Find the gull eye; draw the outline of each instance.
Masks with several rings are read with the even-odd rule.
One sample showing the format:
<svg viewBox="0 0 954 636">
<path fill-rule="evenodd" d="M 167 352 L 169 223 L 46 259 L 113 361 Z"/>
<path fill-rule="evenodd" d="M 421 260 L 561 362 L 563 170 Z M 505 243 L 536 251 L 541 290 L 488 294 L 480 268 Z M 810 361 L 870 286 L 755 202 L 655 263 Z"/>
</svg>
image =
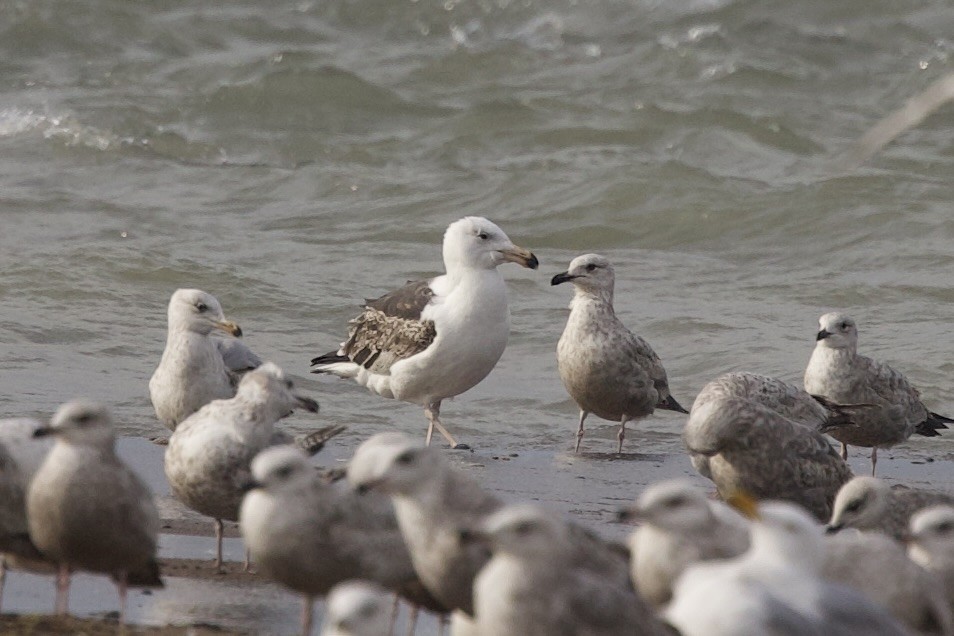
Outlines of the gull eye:
<svg viewBox="0 0 954 636">
<path fill-rule="evenodd" d="M 283 480 L 288 478 L 292 473 L 294 469 L 290 466 L 282 466 L 275 471 L 275 476 L 278 478 Z"/>
<path fill-rule="evenodd" d="M 597 265 L 591 263 L 586 266 L 586 271 L 591 272 L 595 271 L 597 269 Z"/>
<path fill-rule="evenodd" d="M 524 536 L 530 534 L 534 529 L 536 525 L 532 522 L 528 521 L 524 521 L 516 525 L 514 529 L 515 533 L 518 535 Z"/>
<path fill-rule="evenodd" d="M 948 521 L 944 521 L 937 525 L 937 531 L 942 534 L 946 534 L 951 532 L 954 528 L 954 522 Z"/>
<path fill-rule="evenodd" d="M 293 388 L 293 384 L 292 380 L 286 380 L 284 384 L 288 389 L 292 389 Z"/>
<path fill-rule="evenodd" d="M 678 507 L 684 504 L 685 500 L 681 497 L 675 497 L 668 500 L 665 505 L 670 508 Z"/>
<path fill-rule="evenodd" d="M 402 465 L 408 465 L 413 463 L 416 454 L 411 450 L 409 450 L 404 452 L 395 459 L 395 462 Z"/>
<path fill-rule="evenodd" d="M 859 510 L 863 505 L 863 501 L 859 499 L 860 500 L 854 500 L 849 503 L 845 508 L 845 512 L 855 512 Z"/>
<path fill-rule="evenodd" d="M 206 311 L 208 310 L 208 306 L 204 303 L 200 302 L 195 305 L 195 306 L 197 310 L 201 313 Z"/>
<path fill-rule="evenodd" d="M 89 413 L 83 413 L 75 418 L 75 422 L 80 425 L 85 425 L 91 423 L 93 420 L 93 415 Z"/>
<path fill-rule="evenodd" d="M 477 238 L 481 239 L 482 240 L 487 240 L 489 237 L 488 233 L 482 231 L 477 234 Z"/>
</svg>

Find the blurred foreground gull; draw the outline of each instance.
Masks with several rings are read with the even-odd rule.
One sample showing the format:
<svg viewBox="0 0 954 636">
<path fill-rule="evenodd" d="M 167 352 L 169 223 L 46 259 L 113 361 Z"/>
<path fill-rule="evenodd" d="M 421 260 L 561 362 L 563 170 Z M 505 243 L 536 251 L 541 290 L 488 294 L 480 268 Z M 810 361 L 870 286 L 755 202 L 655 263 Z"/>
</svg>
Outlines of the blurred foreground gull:
<svg viewBox="0 0 954 636">
<path fill-rule="evenodd" d="M 31 482 L 27 498 L 27 513 L 31 538 L 44 557 L 59 565 L 56 608 L 59 614 L 66 613 L 70 570 L 83 570 L 108 574 L 117 582 L 120 599 L 120 623 L 124 623 L 127 585 L 162 586 L 156 558 L 159 517 L 152 495 L 147 486 L 115 454 L 115 433 L 111 418 L 105 407 L 88 401 L 78 400 L 63 405 L 54 416 L 50 427 L 37 429 L 35 436 L 55 436 L 55 443 Z"/>
<path fill-rule="evenodd" d="M 514 262 L 531 269 L 537 269 L 538 260 L 529 250 L 516 246 L 498 226 L 481 217 L 466 217 L 451 224 L 444 235 L 443 256 L 446 274 L 424 281 L 412 282 L 375 300 L 367 300 L 364 311 L 350 322 L 349 336 L 339 349 L 311 360 L 313 373 L 329 373 L 354 380 L 377 394 L 423 406 L 429 423 L 426 440 L 428 445 L 435 427 L 453 448 L 459 445 L 439 421 L 441 400 L 461 394 L 483 380 L 494 367 L 505 349 L 509 335 L 510 321 L 506 284 L 497 267 L 504 262 Z"/>
<path fill-rule="evenodd" d="M 241 505 L 240 520 L 242 535 L 254 561 L 265 575 L 303 594 L 302 620 L 303 634 L 310 634 L 313 603 L 316 597 L 327 594 L 333 586 L 350 579 L 368 579 L 406 596 L 414 603 L 428 602 L 430 609 L 435 609 L 435 602 L 424 595 L 396 521 L 392 504 L 386 496 L 378 494 L 357 495 L 343 482 L 327 483 L 300 449 L 290 446 L 276 446 L 263 451 L 251 462 L 252 479 L 244 487 L 248 491 Z M 388 633 L 387 622 L 380 634 Z"/>
<path fill-rule="evenodd" d="M 0 602 L 2 595 L 9 558 L 16 565 L 41 565 L 43 558 L 30 538 L 26 513 L 26 494 L 30 482 L 52 446 L 52 439 L 35 437 L 35 431 L 43 427 L 38 421 L 26 418 L 0 420 Z"/>
<path fill-rule="evenodd" d="M 620 520 L 635 520 L 641 524 L 630 536 L 631 572 L 633 582 L 640 595 L 657 607 L 665 605 L 671 598 L 673 586 L 686 567 L 695 562 L 736 557 L 749 548 L 749 522 L 735 510 L 723 503 L 710 500 L 685 479 L 675 479 L 651 485 L 638 497 L 635 504 L 620 509 Z"/>
<path fill-rule="evenodd" d="M 180 423 L 170 438 L 164 461 L 165 473 L 175 496 L 188 507 L 214 519 L 216 540 L 216 569 L 222 568 L 222 520 L 237 521 L 243 494 L 240 486 L 249 480 L 251 460 L 262 450 L 276 443 L 294 442 L 309 453 L 318 452 L 329 438 L 340 432 L 341 427 L 327 427 L 295 441 L 286 434 L 277 432 L 273 424 L 300 408 L 316 413 L 319 405 L 312 399 L 295 394 L 292 383 L 275 364 L 268 362 L 243 376 L 234 398 L 212 401 Z"/>
<path fill-rule="evenodd" d="M 367 581 L 348 581 L 335 586 L 328 595 L 321 636 L 383 636 L 389 633 L 390 613 L 390 601 L 387 592 L 382 588 Z"/>
<path fill-rule="evenodd" d="M 542 636 L 581 634 L 592 636 L 613 636 L 627 634 L 654 635 L 667 633 L 650 608 L 629 583 L 593 566 L 592 560 L 602 558 L 599 553 L 590 553 L 593 544 L 581 544 L 572 525 L 537 507 L 530 505 L 512 505 L 501 509 L 483 521 L 479 528 L 462 530 L 463 540 L 488 545 L 494 555 L 475 578 L 474 591 L 476 633 L 480 636 Z"/>
<path fill-rule="evenodd" d="M 774 636 L 900 636 L 906 632 L 890 614 L 848 587 L 822 581 L 820 574 L 825 556 L 822 530 L 800 507 L 784 502 L 769 502 L 759 506 L 756 520 L 752 525 L 750 550 L 733 560 L 699 562 L 689 567 L 675 585 L 673 600 L 665 612 L 665 618 L 684 636 L 738 636 L 769 633 Z"/>
<path fill-rule="evenodd" d="M 939 436 L 938 431 L 954 420 L 929 411 L 921 401 L 918 390 L 913 387 L 904 376 L 887 365 L 857 353 L 858 334 L 855 321 L 846 315 L 832 312 L 820 316 L 816 344 L 804 375 L 805 390 L 814 395 L 821 396 L 837 403 L 875 405 L 855 420 L 857 426 L 830 431 L 830 435 L 842 443 L 842 457 L 847 459 L 848 444 L 871 448 L 871 468 L 874 476 L 879 447 L 887 448 L 905 440 L 913 434 L 928 436 Z"/>
<path fill-rule="evenodd" d="M 954 607 L 954 505 L 937 505 L 920 510 L 911 517 L 908 537 L 908 553 L 911 559 L 926 569 L 936 574 L 943 582 L 949 606 Z"/>
<path fill-rule="evenodd" d="M 792 405 L 768 407 L 764 399 L 757 401 L 727 392 L 725 383 L 718 379 L 704 387 L 694 402 L 683 436 L 693 464 L 699 472 L 713 481 L 722 497 L 726 498 L 738 492 L 745 492 L 759 499 L 780 499 L 797 503 L 805 507 L 820 520 L 827 521 L 831 514 L 831 505 L 839 488 L 853 476 L 848 466 L 818 429 L 826 421 L 817 417 L 797 421 L 791 418 L 797 410 Z M 798 402 L 813 401 L 806 396 Z"/>
<path fill-rule="evenodd" d="M 825 559 L 821 575 L 825 580 L 846 585 L 859 591 L 871 601 L 887 609 L 899 620 L 919 634 L 949 635 L 953 633 L 951 610 L 940 578 L 909 559 L 900 543 L 882 534 L 851 531 L 828 536 L 825 542 Z"/>
<path fill-rule="evenodd" d="M 647 342 L 627 329 L 616 316 L 613 305 L 615 275 L 613 267 L 605 257 L 595 254 L 586 254 L 573 259 L 567 271 L 553 276 L 551 285 L 572 282 L 574 291 L 569 318 L 557 348 L 558 369 L 564 386 L 581 409 L 575 449 L 578 453 L 584 433 L 584 421 L 591 412 L 602 418 L 619 423 L 617 454 L 621 453 L 627 422 L 652 414 L 656 408 L 688 413 L 670 394 L 666 372 L 660 359 Z"/>
<path fill-rule="evenodd" d="M 926 507 L 938 504 L 954 504 L 954 496 L 943 493 L 910 488 L 902 485 L 890 486 L 882 480 L 868 476 L 858 476 L 843 485 L 837 494 L 828 526 L 829 533 L 833 533 L 845 528 L 854 528 L 859 530 L 881 532 L 900 540 L 905 537 L 910 519 L 914 513 Z"/>
<path fill-rule="evenodd" d="M 214 296 L 196 289 L 179 289 L 171 297 L 168 307 L 168 327 L 167 342 L 160 362 L 149 382 L 150 397 L 158 418 L 169 429 L 174 430 L 180 422 L 212 400 L 233 397 L 241 374 L 260 365 L 262 361 L 240 341 L 234 339 L 226 340 L 211 337 L 212 330 L 218 329 L 237 337 L 242 333 L 238 325 L 225 319 L 220 304 Z"/>
</svg>

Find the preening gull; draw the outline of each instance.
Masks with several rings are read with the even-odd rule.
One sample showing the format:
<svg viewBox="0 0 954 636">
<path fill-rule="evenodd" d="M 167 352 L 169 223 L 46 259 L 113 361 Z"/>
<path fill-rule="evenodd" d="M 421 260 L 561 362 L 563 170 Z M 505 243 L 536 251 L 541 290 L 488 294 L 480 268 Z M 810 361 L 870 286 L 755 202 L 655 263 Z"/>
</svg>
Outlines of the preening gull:
<svg viewBox="0 0 954 636">
<path fill-rule="evenodd" d="M 641 524 L 630 534 L 631 570 L 632 581 L 641 596 L 658 608 L 671 600 L 673 586 L 680 575 L 690 564 L 700 561 L 735 557 L 746 551 L 749 545 L 749 522 L 734 509 L 723 503 L 710 500 L 685 479 L 674 479 L 650 485 L 633 504 L 620 509 L 620 520 L 635 520 Z"/>
<path fill-rule="evenodd" d="M 364 311 L 351 322 L 348 338 L 337 350 L 312 359 L 312 373 L 332 373 L 343 378 L 350 378 L 377 394 L 423 406 L 429 423 L 426 440 L 428 445 L 435 427 L 454 448 L 458 444 L 439 421 L 441 400 L 461 394 L 474 386 L 491 372 L 505 349 L 509 334 L 510 318 L 505 281 L 497 269 L 503 262 L 514 262 L 531 269 L 537 269 L 538 261 L 531 251 L 515 246 L 498 226 L 482 217 L 466 217 L 451 224 L 444 235 L 443 256 L 446 273 L 426 281 L 412 282 L 375 300 L 367 300 Z"/>
<path fill-rule="evenodd" d="M 598 543 L 580 543 L 575 526 L 535 506 L 520 504 L 505 507 L 490 516 L 478 528 L 462 530 L 463 540 L 488 545 L 494 555 L 475 578 L 474 591 L 476 633 L 480 636 L 549 636 L 557 634 L 586 634 L 592 636 L 635 634 L 650 636 L 668 633 L 651 609 L 626 580 L 612 575 L 612 571 L 602 570 L 593 562 L 605 558 Z"/>
<path fill-rule="evenodd" d="M 322 627 L 321 636 L 381 636 L 390 633 L 390 604 L 387 592 L 379 586 L 367 581 L 348 581 L 335 586 L 328 595 L 325 616 Z"/>
<path fill-rule="evenodd" d="M 60 407 L 48 427 L 36 429 L 35 436 L 54 435 L 55 442 L 30 484 L 27 497 L 27 514 L 31 539 L 46 559 L 59 565 L 56 610 L 63 615 L 67 610 L 69 571 L 78 569 L 108 574 L 117 582 L 120 599 L 120 623 L 124 623 L 127 585 L 162 586 L 156 557 L 159 516 L 149 488 L 115 454 L 115 432 L 111 418 L 105 406 L 77 399 Z"/>
<path fill-rule="evenodd" d="M 276 443 L 290 441 L 290 436 L 277 434 L 274 424 L 300 407 L 312 413 L 319 409 L 316 401 L 293 392 L 293 384 L 276 364 L 268 362 L 243 376 L 234 398 L 211 401 L 180 423 L 171 436 L 164 460 L 165 473 L 175 496 L 187 506 L 215 520 L 216 548 L 216 569 L 222 568 L 222 520 L 237 521 L 243 494 L 240 485 L 249 480 L 251 460 L 262 450 Z M 328 427 L 294 441 L 310 453 L 316 453 L 329 438 L 341 431 L 341 427 Z"/>
<path fill-rule="evenodd" d="M 829 533 L 833 533 L 845 528 L 855 528 L 859 530 L 881 532 L 899 540 L 904 539 L 911 516 L 919 510 L 937 504 L 954 504 L 954 496 L 939 492 L 921 490 L 900 485 L 890 486 L 882 480 L 868 476 L 858 476 L 843 485 L 837 494 L 828 526 Z"/>
<path fill-rule="evenodd" d="M 844 314 L 832 312 L 820 316 L 815 347 L 804 375 L 805 390 L 814 395 L 821 396 L 837 403 L 871 404 L 875 407 L 867 409 L 862 416 L 855 420 L 856 426 L 829 432 L 833 437 L 842 443 L 842 456 L 847 459 L 848 444 L 871 448 L 872 475 L 875 474 L 878 447 L 886 448 L 905 440 L 913 434 L 936 436 L 954 420 L 930 411 L 922 403 L 918 392 L 903 375 L 886 364 L 858 354 L 857 349 L 858 332 L 855 321 Z"/>
<path fill-rule="evenodd" d="M 717 389 L 712 392 L 707 384 L 696 398 L 683 434 L 683 438 L 694 464 L 701 473 L 713 481 L 724 498 L 743 491 L 759 499 L 780 499 L 797 503 L 807 508 L 820 520 L 827 521 L 830 516 L 832 503 L 838 490 L 852 475 L 848 466 L 822 434 L 809 422 L 797 422 L 758 402 L 732 395 L 725 395 L 717 380 Z"/>
<path fill-rule="evenodd" d="M 954 607 L 954 506 L 941 504 L 921 509 L 911 517 L 908 538 L 908 554 L 911 559 L 926 569 L 934 573 L 942 580 L 949 606 Z"/>
<path fill-rule="evenodd" d="M 589 413 L 619 423 L 617 454 L 621 453 L 627 422 L 650 415 L 657 409 L 688 413 L 670 394 L 666 372 L 660 359 L 645 340 L 631 332 L 616 316 L 613 305 L 615 275 L 613 267 L 605 257 L 595 254 L 587 254 L 573 258 L 567 271 L 554 276 L 551 281 L 552 286 L 571 281 L 575 289 L 569 317 L 557 347 L 558 368 L 563 384 L 580 409 L 579 422 L 575 450 L 579 451 L 584 432 L 584 421 Z"/>
<path fill-rule="evenodd" d="M 751 546 L 746 553 L 733 560 L 699 562 L 690 566 L 676 584 L 673 600 L 665 612 L 665 619 L 685 636 L 722 636 L 748 634 L 839 636 L 862 635 L 900 636 L 906 632 L 890 614 L 848 587 L 823 581 L 820 575 L 825 556 L 822 530 L 802 508 L 785 502 L 768 502 L 761 505 L 751 529 Z"/>
<path fill-rule="evenodd" d="M 873 602 L 887 609 L 899 620 L 919 634 L 954 634 L 951 612 L 942 582 L 936 574 L 928 571 L 909 559 L 900 543 L 882 534 L 852 531 L 826 537 L 824 565 L 821 574 L 824 579 L 846 585 L 859 591 Z"/>
<path fill-rule="evenodd" d="M 197 289 L 179 289 L 171 297 L 168 307 L 168 327 L 167 342 L 160 362 L 149 382 L 150 397 L 158 418 L 169 429 L 174 430 L 180 422 L 212 400 L 229 398 L 234 396 L 240 375 L 261 364 L 261 360 L 240 341 L 211 337 L 212 331 L 217 329 L 237 337 L 243 333 L 235 322 L 226 320 L 218 300 L 212 295 Z"/>
<path fill-rule="evenodd" d="M 241 531 L 252 558 L 264 574 L 303 595 L 303 633 L 310 633 L 314 597 L 327 594 L 333 586 L 349 579 L 369 579 L 401 594 L 420 590 L 420 585 L 395 517 L 393 507 L 387 496 L 374 493 L 357 495 L 343 482 L 327 483 L 300 449 L 290 446 L 277 446 L 261 451 L 251 464 L 252 480 L 244 487 L 248 491 L 241 505 L 240 516 Z M 421 603 L 420 597 L 411 595 L 411 602 Z"/>
</svg>

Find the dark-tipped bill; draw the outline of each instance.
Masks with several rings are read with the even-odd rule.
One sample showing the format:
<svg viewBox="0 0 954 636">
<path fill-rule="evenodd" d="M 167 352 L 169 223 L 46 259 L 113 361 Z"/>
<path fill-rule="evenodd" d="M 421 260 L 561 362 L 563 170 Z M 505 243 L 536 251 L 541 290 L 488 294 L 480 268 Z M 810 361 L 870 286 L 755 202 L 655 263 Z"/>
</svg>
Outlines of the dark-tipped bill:
<svg viewBox="0 0 954 636">
<path fill-rule="evenodd" d="M 513 262 L 530 269 L 537 269 L 539 262 L 536 256 L 530 250 L 517 246 L 511 247 L 500 251 L 505 261 Z"/>
<path fill-rule="evenodd" d="M 551 280 L 551 285 L 553 286 L 557 285 L 574 280 L 578 276 L 571 275 L 567 272 L 563 272 L 555 275 Z"/>
</svg>

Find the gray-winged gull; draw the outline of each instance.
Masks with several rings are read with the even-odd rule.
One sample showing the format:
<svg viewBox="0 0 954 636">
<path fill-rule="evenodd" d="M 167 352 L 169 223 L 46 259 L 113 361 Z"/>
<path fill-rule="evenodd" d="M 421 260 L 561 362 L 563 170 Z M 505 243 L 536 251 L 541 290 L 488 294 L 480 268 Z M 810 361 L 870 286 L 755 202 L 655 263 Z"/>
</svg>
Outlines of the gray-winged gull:
<svg viewBox="0 0 954 636">
<path fill-rule="evenodd" d="M 210 402 L 180 423 L 170 438 L 164 461 L 165 473 L 174 495 L 188 507 L 214 519 L 216 540 L 216 569 L 222 567 L 222 520 L 237 521 L 243 494 L 240 486 L 249 479 L 251 461 L 262 450 L 276 443 L 293 441 L 291 437 L 275 429 L 275 423 L 299 408 L 316 413 L 319 405 L 313 400 L 293 392 L 293 384 L 275 364 L 268 362 L 244 375 L 234 397 Z M 330 437 L 341 431 L 341 427 L 328 427 L 294 441 L 310 453 L 316 453 Z"/>
<path fill-rule="evenodd" d="M 919 393 L 902 374 L 886 364 L 858 354 L 857 349 L 858 334 L 855 320 L 843 314 L 832 312 L 820 316 L 815 347 L 804 374 L 804 389 L 814 395 L 821 396 L 837 403 L 870 404 L 876 407 L 865 410 L 855 421 L 856 426 L 829 432 L 833 437 L 842 443 L 842 457 L 847 458 L 848 445 L 871 447 L 872 476 L 875 474 L 878 447 L 886 448 L 905 440 L 913 434 L 936 436 L 954 420 L 928 410 L 922 402 Z"/>
<path fill-rule="evenodd" d="M 380 395 L 423 406 L 429 423 L 426 441 L 428 445 L 435 427 L 454 448 L 459 445 L 442 425 L 439 417 L 442 400 L 461 394 L 483 380 L 495 366 L 507 345 L 510 323 L 506 284 L 497 268 L 501 263 L 514 262 L 534 270 L 538 265 L 537 258 L 529 250 L 516 246 L 498 226 L 482 217 L 466 217 L 451 224 L 444 235 L 443 256 L 446 273 L 426 281 L 412 282 L 377 299 L 367 301 L 363 312 L 351 321 L 348 338 L 337 350 L 312 359 L 312 373 L 328 373 L 351 379 Z"/>
<path fill-rule="evenodd" d="M 55 414 L 49 427 L 37 429 L 34 434 L 38 436 L 53 435 L 56 441 L 30 483 L 27 498 L 27 514 L 31 539 L 43 556 L 60 567 L 57 582 L 57 613 L 66 614 L 70 571 L 76 569 L 109 574 L 117 583 L 120 600 L 120 623 L 124 623 L 127 585 L 161 586 L 156 558 L 159 515 L 150 490 L 115 454 L 115 432 L 111 418 L 105 406 L 82 400 L 76 400 L 63 405 Z"/>
<path fill-rule="evenodd" d="M 634 520 L 641 524 L 630 534 L 631 572 L 633 583 L 642 596 L 656 607 L 664 606 L 671 598 L 673 585 L 687 566 L 698 561 L 731 558 L 743 553 L 749 547 L 749 522 L 735 510 L 722 502 L 712 501 L 685 479 L 676 479 L 657 483 L 648 487 L 640 494 L 635 503 L 620 509 L 620 519 Z"/>
<path fill-rule="evenodd" d="M 834 533 L 844 528 L 855 528 L 859 530 L 881 532 L 900 540 L 905 536 L 910 518 L 918 510 L 934 505 L 943 503 L 950 504 L 954 503 L 954 496 L 944 493 L 911 488 L 901 485 L 889 486 L 887 482 L 877 478 L 868 476 L 858 476 L 844 484 L 837 494 L 828 526 L 830 532 Z"/>
<path fill-rule="evenodd" d="M 910 519 L 908 537 L 908 554 L 911 559 L 926 569 L 934 573 L 942 580 L 949 605 L 954 608 L 954 506 L 939 504 L 918 511 Z"/>
<path fill-rule="evenodd" d="M 388 594 L 383 588 L 369 581 L 358 580 L 340 583 L 333 588 L 328 595 L 324 620 L 322 626 L 321 636 L 382 636 L 390 633 L 390 603 Z"/>
<path fill-rule="evenodd" d="M 240 375 L 262 363 L 240 340 L 212 337 L 212 330 L 220 330 L 237 337 L 243 333 L 236 323 L 226 320 L 218 300 L 212 295 L 197 289 L 178 289 L 170 299 L 167 312 L 168 320 L 167 342 L 159 364 L 149 382 L 150 397 L 158 419 L 169 429 L 174 430 L 180 422 L 212 400 L 229 398 L 234 396 Z"/>
<path fill-rule="evenodd" d="M 571 281 L 575 289 L 568 320 L 557 346 L 558 370 L 564 386 L 580 408 L 575 450 L 579 451 L 584 432 L 584 421 L 589 413 L 619 423 L 617 454 L 621 453 L 627 422 L 650 415 L 657 409 L 688 413 L 670 394 L 666 372 L 659 357 L 644 339 L 632 333 L 616 316 L 613 305 L 615 275 L 613 267 L 605 257 L 595 254 L 585 254 L 572 260 L 567 271 L 554 276 L 551 281 L 552 286 Z"/>
</svg>

